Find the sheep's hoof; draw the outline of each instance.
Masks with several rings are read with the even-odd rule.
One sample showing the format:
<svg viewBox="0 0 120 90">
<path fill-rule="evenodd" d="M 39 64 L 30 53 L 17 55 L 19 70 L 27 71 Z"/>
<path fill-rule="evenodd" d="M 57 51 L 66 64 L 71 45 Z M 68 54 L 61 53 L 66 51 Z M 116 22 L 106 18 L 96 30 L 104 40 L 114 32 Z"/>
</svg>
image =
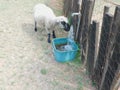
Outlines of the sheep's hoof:
<svg viewBox="0 0 120 90">
<path fill-rule="evenodd" d="M 56 37 L 54 29 L 53 31 L 52 34 L 53 32 L 52 36 L 53 38 L 57 38 Z"/>
<path fill-rule="evenodd" d="M 48 43 L 51 43 L 51 41 L 52 40 L 48 39 Z"/>
<path fill-rule="evenodd" d="M 56 38 L 55 34 L 54 36 L 53 34 L 53 38 Z"/>
<path fill-rule="evenodd" d="M 37 28 L 33 29 L 36 31 L 34 32 L 37 32 Z"/>
</svg>

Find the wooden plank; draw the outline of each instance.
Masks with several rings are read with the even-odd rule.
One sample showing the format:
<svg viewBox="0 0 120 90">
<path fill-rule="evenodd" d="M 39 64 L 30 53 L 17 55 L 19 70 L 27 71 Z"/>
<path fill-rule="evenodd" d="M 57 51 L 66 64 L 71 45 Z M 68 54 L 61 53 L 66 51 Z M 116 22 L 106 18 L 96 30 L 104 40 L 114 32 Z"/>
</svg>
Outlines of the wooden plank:
<svg viewBox="0 0 120 90">
<path fill-rule="evenodd" d="M 85 12 L 86 8 L 86 1 L 88 0 L 82 0 L 81 13 L 81 18 L 79 28 L 77 40 L 79 43 L 81 40 L 81 31 L 83 27 L 85 18 L 86 13 L 85 15 L 86 11 Z"/>
<path fill-rule="evenodd" d="M 71 15 L 72 8 L 72 4 L 73 0 L 69 1 L 70 0 L 64 0 L 63 12 L 65 16 L 69 17 L 70 13 Z"/>
<path fill-rule="evenodd" d="M 78 13 L 80 11 L 80 7 L 78 3 L 80 1 L 78 0 L 74 0 L 73 2 L 73 6 L 72 13 Z M 76 35 L 77 29 L 78 24 L 77 26 L 78 23 L 78 16 L 74 16 L 73 19 L 74 24 L 73 22 L 74 32 L 74 40 Z"/>
<path fill-rule="evenodd" d="M 111 29 L 113 20 L 113 16 L 109 14 L 105 14 L 103 17 L 103 21 L 102 26 L 101 35 L 100 39 L 99 50 L 96 62 L 95 63 L 94 75 L 95 73 L 94 77 L 95 75 L 95 80 L 98 85 L 100 84 L 102 76 L 102 74 L 105 64 L 105 59 L 106 49 L 108 41 L 110 29 Z"/>
<path fill-rule="evenodd" d="M 113 46 L 111 52 L 113 53 L 110 53 L 108 66 L 106 74 L 104 78 L 104 83 L 103 81 L 102 88 L 101 86 L 99 90 L 110 90 L 110 86 L 113 84 L 114 87 L 118 88 L 118 84 L 117 86 L 118 82 L 117 84 L 118 81 L 115 80 L 114 82 L 114 80 L 116 76 L 115 75 L 116 72 L 119 72 L 117 70 L 119 69 L 120 63 L 120 31 L 116 35 L 114 46 L 113 44 Z M 119 89 L 114 89 L 117 90 Z M 120 27 L 119 29 L 120 30 Z"/>
<path fill-rule="evenodd" d="M 110 90 L 119 90 L 120 88 L 120 63 L 119 65 L 115 75 L 114 79 L 111 86 Z"/>
<path fill-rule="evenodd" d="M 106 64 L 103 72 L 102 77 L 100 88 L 100 90 L 103 90 L 104 86 L 105 78 L 107 74 L 107 71 L 109 67 L 109 63 L 112 61 L 110 61 L 111 57 L 115 57 L 113 56 L 111 55 L 114 55 L 115 52 L 116 54 L 117 50 L 116 48 L 116 52 L 115 50 L 113 54 L 113 51 L 115 47 L 115 45 L 114 45 L 116 41 L 116 36 L 119 36 L 120 37 L 119 35 L 116 35 L 120 33 L 120 6 L 117 6 L 115 12 L 114 19 L 111 32 L 110 35 L 110 36 L 107 49 L 106 62 Z M 116 56 L 119 58 L 116 58 L 118 62 L 119 61 L 120 63 L 120 54 Z M 118 39 L 119 41 L 119 38 Z M 119 48 L 118 49 L 119 51 Z"/>
<path fill-rule="evenodd" d="M 98 52 L 98 57 L 102 57 L 100 56 L 103 47 L 104 48 L 104 46 L 106 47 L 106 44 L 107 42 L 105 42 L 105 45 L 103 46 L 103 44 L 104 42 L 102 42 L 102 39 L 104 41 L 105 40 L 108 41 L 108 34 L 109 34 L 112 23 L 112 20 L 113 18 L 112 18 L 112 15 L 109 15 L 107 14 L 109 12 L 109 7 L 107 6 L 104 7 L 104 13 L 103 13 L 103 23 L 102 23 L 102 31 L 101 31 L 101 37 L 100 38 L 101 40 L 100 40 L 100 45 L 99 46 L 100 49 L 99 49 L 99 52 Z M 96 60 L 94 65 L 94 69 L 96 64 Z M 99 48 L 96 46 L 96 49 Z M 103 49 L 105 54 L 105 50 Z M 97 49 L 96 51 L 98 51 Z M 97 40 L 98 40 L 98 37 Z M 103 55 L 105 55 L 103 54 Z M 97 34 L 98 34 L 98 33 Z M 107 37 L 107 38 L 106 37 Z M 105 38 L 106 38 L 106 39 Z M 107 40 L 106 39 L 107 39 Z M 98 43 L 98 42 L 97 42 Z"/>
<path fill-rule="evenodd" d="M 99 61 L 100 58 L 100 62 L 102 60 L 104 60 L 104 58 L 106 51 L 107 43 L 109 38 L 109 34 L 111 29 L 113 20 L 113 16 L 110 14 L 105 14 L 103 18 L 102 28 L 100 40 L 99 50 L 97 59 L 99 59 L 97 61 Z"/>
<path fill-rule="evenodd" d="M 84 27 L 85 21 L 86 16 L 85 16 L 87 12 L 86 13 L 87 8 L 88 10 L 87 3 L 89 0 L 82 0 L 81 11 L 81 19 L 79 27 L 80 26 L 79 28 L 77 41 L 80 42 L 81 40 L 81 32 Z"/>
<path fill-rule="evenodd" d="M 88 35 L 88 49 L 87 62 L 87 69 L 89 73 L 90 78 L 93 78 L 91 77 L 93 73 L 94 60 L 95 50 L 95 43 L 96 31 L 100 30 L 98 29 L 99 27 L 99 23 L 95 21 L 94 20 L 90 26 L 90 27 Z"/>
<path fill-rule="evenodd" d="M 95 53 L 95 62 L 96 62 L 96 61 L 98 54 L 99 50 L 99 46 L 100 38 L 101 30 L 98 30 L 96 33 L 96 40 Z M 104 9 L 103 16 L 107 13 L 109 12 L 109 7 L 108 6 L 104 6 Z M 95 64 L 94 62 L 94 67 L 95 69 L 95 65 L 96 63 Z"/>
<path fill-rule="evenodd" d="M 79 0 L 69 0 L 71 1 L 67 0 L 64 0 L 64 6 L 63 10 L 65 17 L 66 15 L 69 19 L 73 18 L 72 19 L 74 23 L 73 22 L 74 32 L 75 35 L 73 36 L 75 37 L 77 29 L 78 20 L 78 16 L 71 17 L 72 13 L 76 13 L 79 12 L 79 3 L 78 5 Z"/>
<path fill-rule="evenodd" d="M 109 12 L 109 6 L 104 6 L 104 9 L 103 16 L 107 13 Z"/>
<path fill-rule="evenodd" d="M 82 59 L 81 60 L 86 63 L 87 59 L 87 51 L 86 53 L 87 49 L 86 50 L 87 46 L 87 38 L 88 34 L 89 26 L 91 22 L 92 12 L 93 12 L 94 2 L 96 1 L 92 0 L 89 0 L 85 2 L 85 10 L 83 14 L 82 12 L 83 20 L 81 23 L 81 27 L 80 25 L 81 31 L 80 39 L 82 40 L 80 40 L 81 48 L 81 57 Z"/>
</svg>

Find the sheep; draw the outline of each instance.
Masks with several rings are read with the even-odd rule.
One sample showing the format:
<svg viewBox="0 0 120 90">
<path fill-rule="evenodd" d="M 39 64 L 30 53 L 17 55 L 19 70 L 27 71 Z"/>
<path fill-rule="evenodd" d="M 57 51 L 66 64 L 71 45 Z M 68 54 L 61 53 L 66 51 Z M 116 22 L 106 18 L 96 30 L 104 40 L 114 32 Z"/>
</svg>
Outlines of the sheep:
<svg viewBox="0 0 120 90">
<path fill-rule="evenodd" d="M 37 33 L 37 24 L 42 25 L 44 26 L 46 31 L 48 35 L 48 43 L 50 43 L 51 42 L 50 37 L 50 32 L 48 31 L 53 30 L 52 33 L 53 38 L 56 38 L 55 31 L 54 30 L 57 25 L 59 28 L 66 30 L 64 31 L 69 31 L 70 29 L 70 24 L 69 26 L 67 17 L 62 16 L 58 16 L 58 18 L 54 13 L 52 9 L 45 5 L 40 3 L 41 4 L 37 4 L 34 8 L 34 14 L 35 28 L 34 29 Z"/>
</svg>

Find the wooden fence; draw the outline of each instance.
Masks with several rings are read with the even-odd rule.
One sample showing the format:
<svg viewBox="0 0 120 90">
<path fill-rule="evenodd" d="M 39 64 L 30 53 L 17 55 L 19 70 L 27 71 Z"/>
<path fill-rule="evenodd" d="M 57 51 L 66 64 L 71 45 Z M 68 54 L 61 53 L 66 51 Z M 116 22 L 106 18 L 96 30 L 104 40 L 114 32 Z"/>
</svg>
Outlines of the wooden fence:
<svg viewBox="0 0 120 90">
<path fill-rule="evenodd" d="M 98 42 L 99 23 L 100 22 L 95 21 L 91 21 L 92 14 L 95 2 L 95 0 L 82 0 L 81 5 L 82 6 L 78 6 L 78 0 L 76 0 L 76 2 L 73 0 L 64 0 L 64 12 L 67 16 L 72 12 L 75 10 L 81 12 L 81 17 L 78 34 L 77 40 L 80 44 L 81 50 L 81 60 L 82 60 L 84 65 L 86 65 L 87 70 L 89 73 L 90 78 L 95 82 L 98 89 L 99 90 L 118 90 L 118 89 L 120 86 L 120 6 L 116 6 L 115 13 L 114 15 L 109 14 L 109 7 L 106 6 L 104 7 L 103 20 L 101 28 L 100 41 Z M 77 18 L 74 22 L 77 24 L 76 22 L 78 22 L 78 20 Z M 99 47 L 98 47 L 96 42 L 100 43 L 99 44 Z M 69 12 L 69 14 L 65 13 L 68 12 Z M 77 7 L 76 9 L 76 5 Z M 81 7 L 81 9 L 79 8 Z M 76 30 L 75 31 L 76 33 Z M 96 54 L 97 53 L 99 54 Z"/>
<path fill-rule="evenodd" d="M 63 9 L 64 15 L 68 17 L 68 18 L 71 18 L 72 13 L 80 12 L 79 11 L 80 6 L 78 2 L 80 1 L 78 0 L 64 0 L 64 5 Z M 78 18 L 77 16 L 74 16 L 73 20 L 74 24 L 73 22 L 74 28 L 76 31 L 77 29 L 77 22 L 75 22 L 79 19 Z M 69 20 L 70 20 L 71 19 L 69 19 Z M 75 33 L 76 35 L 76 32 Z"/>
</svg>

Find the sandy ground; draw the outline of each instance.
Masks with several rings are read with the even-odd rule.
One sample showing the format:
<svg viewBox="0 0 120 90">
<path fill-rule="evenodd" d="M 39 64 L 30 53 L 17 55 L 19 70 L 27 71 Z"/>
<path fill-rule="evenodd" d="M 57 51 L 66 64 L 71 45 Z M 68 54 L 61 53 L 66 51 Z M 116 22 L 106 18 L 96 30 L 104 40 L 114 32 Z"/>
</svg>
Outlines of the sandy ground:
<svg viewBox="0 0 120 90">
<path fill-rule="evenodd" d="M 84 70 L 83 72 L 80 67 L 77 67 L 71 63 L 74 63 L 72 62 L 65 64 L 56 62 L 53 56 L 51 45 L 46 42 L 47 38 L 43 30 L 42 34 L 40 30 L 36 33 L 35 31 L 34 33 L 34 24 L 32 12 L 32 9 L 35 4 L 41 2 L 45 2 L 46 0 L 40 1 L 42 0 L 0 0 L 0 90 L 94 90 L 90 85 L 90 81 L 87 76 Z"/>
</svg>

